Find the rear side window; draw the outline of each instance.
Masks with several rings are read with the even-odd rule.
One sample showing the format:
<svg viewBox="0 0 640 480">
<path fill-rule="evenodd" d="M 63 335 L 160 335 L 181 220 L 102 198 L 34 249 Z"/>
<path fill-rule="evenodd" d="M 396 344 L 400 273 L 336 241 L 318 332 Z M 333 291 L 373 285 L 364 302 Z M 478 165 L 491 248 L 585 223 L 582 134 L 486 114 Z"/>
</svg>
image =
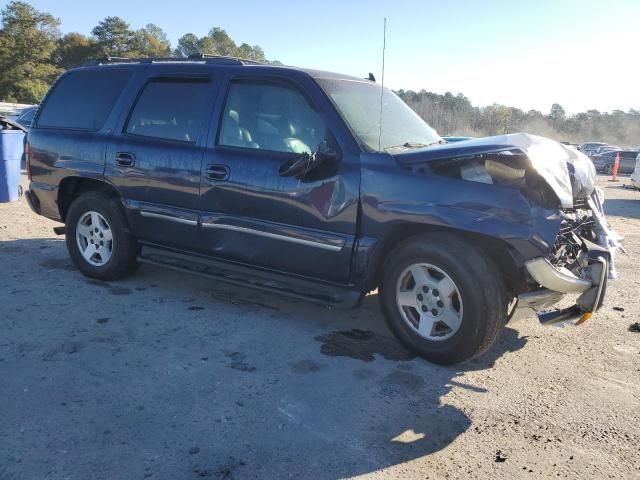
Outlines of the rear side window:
<svg viewBox="0 0 640 480">
<path fill-rule="evenodd" d="M 209 90 L 211 85 L 207 80 L 153 80 L 147 84 L 138 99 L 132 111 L 125 130 L 127 134 L 192 143 L 196 141 L 198 133 L 204 119 L 205 108 Z"/>
<path fill-rule="evenodd" d="M 37 127 L 74 129 L 95 131 L 102 127 L 132 73 L 129 70 L 104 70 L 74 71 L 61 78 L 47 98 L 37 119 Z"/>
</svg>

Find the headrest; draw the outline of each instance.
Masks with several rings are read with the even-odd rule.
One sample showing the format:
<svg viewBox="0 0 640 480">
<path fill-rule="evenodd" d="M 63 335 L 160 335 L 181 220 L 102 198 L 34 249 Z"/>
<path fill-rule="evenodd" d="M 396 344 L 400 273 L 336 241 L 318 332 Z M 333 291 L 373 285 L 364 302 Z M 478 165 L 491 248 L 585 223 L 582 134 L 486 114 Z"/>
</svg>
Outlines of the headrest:
<svg viewBox="0 0 640 480">
<path fill-rule="evenodd" d="M 239 115 L 237 111 L 233 110 L 229 110 L 228 114 L 227 114 L 229 118 L 237 124 L 239 124 Z"/>
</svg>

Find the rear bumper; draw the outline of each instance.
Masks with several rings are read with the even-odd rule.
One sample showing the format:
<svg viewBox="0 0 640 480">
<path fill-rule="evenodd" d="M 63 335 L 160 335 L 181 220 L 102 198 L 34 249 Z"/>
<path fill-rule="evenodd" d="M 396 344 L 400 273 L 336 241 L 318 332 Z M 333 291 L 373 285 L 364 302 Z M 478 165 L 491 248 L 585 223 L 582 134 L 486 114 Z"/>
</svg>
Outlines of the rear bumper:
<svg viewBox="0 0 640 480">
<path fill-rule="evenodd" d="M 25 197 L 32 211 L 35 213 L 56 221 L 62 221 L 60 215 L 57 202 L 57 194 L 58 190 L 56 186 L 41 183 L 31 182 L 29 188 L 25 193 Z"/>
<path fill-rule="evenodd" d="M 29 206 L 33 212 L 39 215 L 40 215 L 40 209 L 41 211 L 40 203 L 37 197 L 32 190 L 27 190 L 24 195 L 26 199 Z"/>
</svg>

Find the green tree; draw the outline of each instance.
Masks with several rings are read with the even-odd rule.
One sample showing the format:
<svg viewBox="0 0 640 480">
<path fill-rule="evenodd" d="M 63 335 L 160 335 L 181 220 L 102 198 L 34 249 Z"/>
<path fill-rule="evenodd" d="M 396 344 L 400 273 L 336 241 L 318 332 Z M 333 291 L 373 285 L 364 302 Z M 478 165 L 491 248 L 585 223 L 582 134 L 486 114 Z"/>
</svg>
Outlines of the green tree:
<svg viewBox="0 0 640 480">
<path fill-rule="evenodd" d="M 130 56 L 130 54 L 135 52 L 136 44 L 136 33 L 130 29 L 129 24 L 118 16 L 110 16 L 101 21 L 92 31 L 98 46 L 98 51 L 101 56 Z"/>
<path fill-rule="evenodd" d="M 551 107 L 549 116 L 551 120 L 554 129 L 560 129 L 566 118 L 566 113 L 563 107 L 559 103 L 554 103 Z"/>
<path fill-rule="evenodd" d="M 256 45 L 255 45 L 251 47 L 250 56 L 247 58 L 253 61 L 263 62 L 267 62 L 266 57 L 264 51 L 260 46 Z M 281 62 L 277 61 L 270 62 L 273 64 L 277 64 L 282 65 Z"/>
<path fill-rule="evenodd" d="M 177 46 L 175 50 L 175 55 L 179 57 L 186 57 L 200 52 L 200 40 L 194 33 L 188 33 L 179 38 Z"/>
<path fill-rule="evenodd" d="M 16 101 L 30 103 L 39 102 L 48 89 L 52 81 L 63 71 L 53 63 L 52 57 L 57 45 L 57 41 L 60 36 L 59 27 L 60 21 L 47 13 L 41 12 L 26 3 L 18 1 L 12 1 L 1 11 L 0 48 L 0 98 L 7 101 Z"/>
<path fill-rule="evenodd" d="M 211 55 L 232 56 L 254 61 L 263 62 L 267 62 L 264 51 L 260 46 L 256 45 L 252 46 L 244 42 L 239 46 L 231 39 L 225 30 L 219 27 L 213 27 L 206 36 L 199 38 L 194 33 L 188 33 L 184 35 L 178 40 L 178 44 L 174 52 L 176 56 L 187 57 L 194 54 L 201 53 Z M 271 62 L 274 64 L 282 64 L 279 62 Z"/>
<path fill-rule="evenodd" d="M 209 32 L 205 39 L 211 39 L 210 45 L 212 45 L 216 55 L 231 56 L 236 56 L 237 51 L 237 47 L 234 41 L 229 36 L 225 30 L 219 27 L 214 27 Z M 204 51 L 202 53 L 210 53 Z M 208 45 L 207 48 L 211 48 Z"/>
<path fill-rule="evenodd" d="M 66 69 L 74 68 L 80 66 L 94 58 L 98 55 L 98 46 L 95 40 L 79 33 L 68 33 L 58 40 L 57 49 L 54 56 L 56 65 Z"/>
<path fill-rule="evenodd" d="M 130 54 L 133 53 L 137 56 L 144 57 L 167 57 L 171 55 L 171 46 L 165 32 L 159 27 L 154 24 L 149 24 L 134 33 L 135 40 L 134 45 Z"/>
</svg>

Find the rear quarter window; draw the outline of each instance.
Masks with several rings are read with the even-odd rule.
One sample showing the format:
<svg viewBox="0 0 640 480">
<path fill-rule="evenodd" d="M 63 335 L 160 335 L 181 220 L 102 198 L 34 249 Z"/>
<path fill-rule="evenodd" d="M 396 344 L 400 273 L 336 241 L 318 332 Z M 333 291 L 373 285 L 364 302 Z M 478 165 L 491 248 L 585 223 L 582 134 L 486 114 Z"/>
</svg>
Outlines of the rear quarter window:
<svg viewBox="0 0 640 480">
<path fill-rule="evenodd" d="M 153 138 L 191 143 L 195 142 L 200 128 L 204 119 L 204 111 L 211 85 L 207 79 L 152 79 L 144 88 L 137 101 L 131 113 L 125 130 L 127 134 Z"/>
<path fill-rule="evenodd" d="M 59 80 L 48 95 L 37 118 L 37 127 L 46 128 L 58 128 L 94 131 L 100 129 L 104 124 L 114 105 L 131 76 L 131 72 L 127 70 L 118 70 L 104 70 L 72 71 Z"/>
</svg>

